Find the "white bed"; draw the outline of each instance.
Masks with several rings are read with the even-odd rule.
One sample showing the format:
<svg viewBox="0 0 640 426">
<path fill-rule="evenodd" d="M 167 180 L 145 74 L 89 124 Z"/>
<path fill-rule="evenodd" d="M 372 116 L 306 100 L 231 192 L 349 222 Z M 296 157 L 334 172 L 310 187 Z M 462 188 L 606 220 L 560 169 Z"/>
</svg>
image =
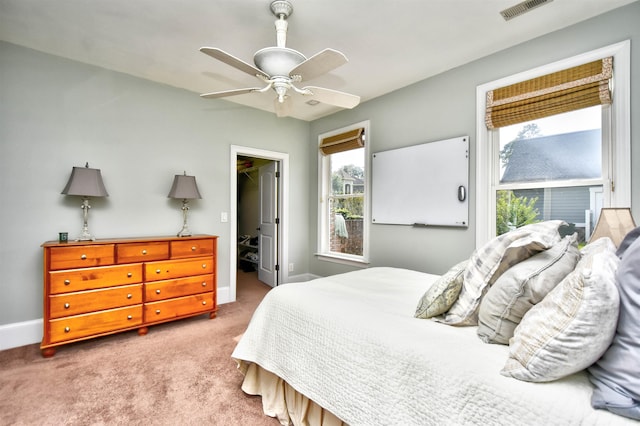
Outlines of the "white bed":
<svg viewBox="0 0 640 426">
<path fill-rule="evenodd" d="M 417 302 L 438 276 L 404 269 L 377 267 L 318 279 L 305 283 L 285 284 L 270 291 L 257 309 L 246 331 L 232 354 L 244 376 L 243 391 L 262 395 L 265 413 L 278 418 L 282 424 L 413 425 L 523 425 L 610 425 L 638 423 L 607 411 L 592 409 L 590 402 L 593 388 L 585 371 L 547 383 L 529 383 L 500 375 L 509 353 L 509 346 L 483 343 L 476 334 L 477 327 L 455 327 L 430 320 L 414 318 Z"/>
</svg>

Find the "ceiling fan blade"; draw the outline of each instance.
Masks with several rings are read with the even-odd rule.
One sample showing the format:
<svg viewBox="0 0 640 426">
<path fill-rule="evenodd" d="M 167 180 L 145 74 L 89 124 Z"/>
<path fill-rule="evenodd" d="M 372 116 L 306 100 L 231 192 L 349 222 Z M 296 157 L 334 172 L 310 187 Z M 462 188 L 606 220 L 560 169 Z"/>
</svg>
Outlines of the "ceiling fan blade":
<svg viewBox="0 0 640 426">
<path fill-rule="evenodd" d="M 291 99 L 289 96 L 285 96 L 284 102 L 279 102 L 277 96 L 274 100 L 274 107 L 277 117 L 286 117 L 290 115 L 292 111 L 293 107 Z"/>
<path fill-rule="evenodd" d="M 302 88 L 303 91 L 308 91 L 311 93 L 304 95 L 311 97 L 319 102 L 349 109 L 353 108 L 359 104 L 360 100 L 359 96 L 325 88 L 310 86 Z"/>
<path fill-rule="evenodd" d="M 301 81 L 307 81 L 320 76 L 348 62 L 348 60 L 344 54 L 334 49 L 325 49 L 301 63 L 291 70 L 289 74 L 291 76 L 298 75 L 302 76 Z"/>
<path fill-rule="evenodd" d="M 206 47 L 201 47 L 200 51 L 214 58 L 250 75 L 255 76 L 261 75 L 268 79 L 269 76 L 257 68 L 251 65 L 220 49 L 216 48 Z"/>
<path fill-rule="evenodd" d="M 260 88 L 246 88 L 242 89 L 238 89 L 222 91 L 215 92 L 203 94 L 199 95 L 203 98 L 211 99 L 215 98 L 219 98 L 238 95 L 255 92 L 263 90 Z"/>
</svg>

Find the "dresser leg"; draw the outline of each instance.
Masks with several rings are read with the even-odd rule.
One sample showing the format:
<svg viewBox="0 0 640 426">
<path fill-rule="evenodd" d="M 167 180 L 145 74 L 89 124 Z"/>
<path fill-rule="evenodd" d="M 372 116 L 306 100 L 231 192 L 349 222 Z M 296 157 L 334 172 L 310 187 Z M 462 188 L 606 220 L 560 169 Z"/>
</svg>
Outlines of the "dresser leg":
<svg viewBox="0 0 640 426">
<path fill-rule="evenodd" d="M 209 313 L 209 318 L 212 319 L 216 318 L 217 314 L 217 311 L 213 311 Z"/>
<path fill-rule="evenodd" d="M 45 358 L 50 358 L 54 356 L 56 352 L 56 349 L 54 348 L 45 348 L 41 350 L 42 356 Z"/>
<path fill-rule="evenodd" d="M 147 334 L 148 332 L 148 327 L 142 327 L 138 329 L 138 334 L 141 336 L 143 336 Z"/>
</svg>

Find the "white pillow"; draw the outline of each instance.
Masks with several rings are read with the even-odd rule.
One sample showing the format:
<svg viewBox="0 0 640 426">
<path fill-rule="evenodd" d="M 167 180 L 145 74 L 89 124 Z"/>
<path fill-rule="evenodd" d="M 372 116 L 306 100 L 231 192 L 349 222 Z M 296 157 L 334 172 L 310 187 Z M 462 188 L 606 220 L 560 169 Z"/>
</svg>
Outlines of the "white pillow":
<svg viewBox="0 0 640 426">
<path fill-rule="evenodd" d="M 478 308 L 480 301 L 486 290 L 496 279 L 510 267 L 534 254 L 549 248 L 561 240 L 557 229 L 566 222 L 558 221 L 542 222 L 521 227 L 497 237 L 478 249 L 472 254 L 464 274 L 463 287 L 457 300 L 443 318 L 437 320 L 452 325 L 476 325 L 478 318 Z"/>
<path fill-rule="evenodd" d="M 574 270 L 541 301 L 527 312 L 518 326 L 509 342 L 510 347 L 508 359 L 500 374 L 525 381 L 538 382 L 552 381 L 584 369 L 594 363 L 606 350 L 610 344 L 615 333 L 619 308 L 619 297 L 615 282 L 615 274 L 620 260 L 615 254 L 616 247 L 611 240 L 605 237 L 593 242 Z"/>
<path fill-rule="evenodd" d="M 448 272 L 443 275 L 424 293 L 419 302 L 414 316 L 417 318 L 430 318 L 441 314 L 447 311 L 453 304 L 456 300 L 462 288 L 463 276 L 468 260 L 465 260 L 453 266 Z"/>
<path fill-rule="evenodd" d="M 514 330 L 528 310 L 538 303 L 575 268 L 580 256 L 577 246 L 577 233 L 567 237 L 549 249 L 541 252 L 515 265 L 502 274 L 490 288 L 481 302 L 479 310 L 479 326 L 477 332 L 478 336 L 486 343 L 508 344 L 509 339 L 513 336 Z"/>
</svg>

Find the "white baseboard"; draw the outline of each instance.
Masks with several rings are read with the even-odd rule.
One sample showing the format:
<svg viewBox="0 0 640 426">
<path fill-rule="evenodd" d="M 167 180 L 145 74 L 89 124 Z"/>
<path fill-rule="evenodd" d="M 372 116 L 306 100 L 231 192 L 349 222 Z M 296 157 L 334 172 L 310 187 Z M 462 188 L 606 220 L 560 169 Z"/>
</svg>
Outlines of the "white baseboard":
<svg viewBox="0 0 640 426">
<path fill-rule="evenodd" d="M 287 280 L 288 283 L 299 282 L 303 282 L 310 281 L 317 278 L 320 278 L 320 276 L 308 273 L 304 273 L 306 274 L 301 274 L 297 275 L 289 276 Z"/>
<path fill-rule="evenodd" d="M 41 342 L 43 335 L 43 318 L 33 320 L 3 325 L 0 325 L 0 351 Z M 217 300 L 218 304 L 229 303 L 229 287 L 218 288 Z"/>
<path fill-rule="evenodd" d="M 28 321 L 3 325 L 0 325 L 0 350 L 4 350 L 31 344 L 38 343 L 42 340 L 43 332 L 43 319 L 36 319 Z"/>
<path fill-rule="evenodd" d="M 43 318 L 33 320 L 3 325 L 0 325 L 0 350 L 4 350 L 13 348 L 42 342 L 41 341 L 43 336 Z M 218 288 L 217 295 L 217 303 L 220 304 L 230 303 L 230 291 L 229 287 Z M 289 277 L 288 282 L 297 282 L 308 281 L 318 277 L 311 274 L 303 274 Z"/>
<path fill-rule="evenodd" d="M 216 296 L 217 302 L 218 305 L 232 302 L 230 299 L 230 288 L 228 287 L 224 287 L 220 288 L 217 288 L 217 292 Z"/>
</svg>

